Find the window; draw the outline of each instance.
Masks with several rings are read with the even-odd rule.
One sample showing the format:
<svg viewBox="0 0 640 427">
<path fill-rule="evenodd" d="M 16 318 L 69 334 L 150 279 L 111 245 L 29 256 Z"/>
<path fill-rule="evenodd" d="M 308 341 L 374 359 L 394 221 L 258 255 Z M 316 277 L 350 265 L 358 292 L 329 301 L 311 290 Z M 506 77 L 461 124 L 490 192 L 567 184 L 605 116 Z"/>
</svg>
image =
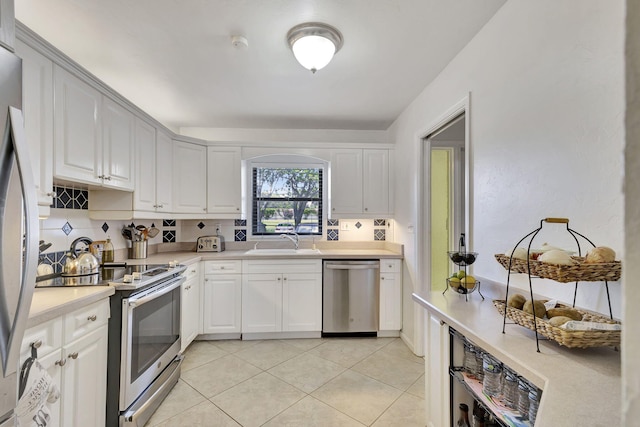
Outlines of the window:
<svg viewBox="0 0 640 427">
<path fill-rule="evenodd" d="M 285 234 L 295 232 L 301 235 L 322 235 L 323 189 L 323 168 L 315 165 L 311 166 L 297 165 L 293 166 L 253 165 L 252 172 L 252 235 L 259 235 Z"/>
</svg>

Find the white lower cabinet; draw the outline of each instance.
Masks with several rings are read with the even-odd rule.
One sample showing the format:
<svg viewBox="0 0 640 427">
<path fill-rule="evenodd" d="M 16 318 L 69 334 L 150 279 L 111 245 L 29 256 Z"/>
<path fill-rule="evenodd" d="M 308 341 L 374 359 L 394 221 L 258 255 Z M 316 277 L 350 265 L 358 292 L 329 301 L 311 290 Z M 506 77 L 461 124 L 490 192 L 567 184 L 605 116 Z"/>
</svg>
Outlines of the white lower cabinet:
<svg viewBox="0 0 640 427">
<path fill-rule="evenodd" d="M 449 360 L 450 349 L 449 344 L 450 337 L 448 326 L 439 318 L 425 311 L 425 329 L 426 333 L 425 348 L 425 396 L 427 420 L 427 427 L 434 427 L 451 425 L 450 420 L 449 400 L 450 393 Z"/>
<path fill-rule="evenodd" d="M 202 312 L 203 323 L 202 334 L 241 334 L 242 288 L 242 262 L 238 260 L 226 260 L 222 261 L 204 261 L 205 275 L 203 293 Z"/>
<path fill-rule="evenodd" d="M 184 351 L 200 332 L 200 291 L 201 287 L 200 268 L 199 262 L 188 266 L 185 273 L 186 281 L 182 284 L 181 301 L 181 351 Z"/>
<path fill-rule="evenodd" d="M 318 259 L 294 260 L 249 260 L 243 261 L 242 292 L 242 333 L 307 332 L 320 332 L 322 328 L 322 261 Z"/>
<path fill-rule="evenodd" d="M 379 326 L 380 331 L 398 331 L 402 329 L 402 283 L 401 260 L 397 259 L 380 259 L 380 289 Z"/>
<path fill-rule="evenodd" d="M 109 305 L 108 298 L 26 330 L 22 345 L 20 361 L 21 366 L 31 353 L 31 344 L 37 347 L 38 359 L 44 368 L 48 371 L 60 390 L 60 399 L 49 405 L 51 419 L 48 425 L 71 427 L 104 426 L 105 418 L 107 356 Z"/>
</svg>

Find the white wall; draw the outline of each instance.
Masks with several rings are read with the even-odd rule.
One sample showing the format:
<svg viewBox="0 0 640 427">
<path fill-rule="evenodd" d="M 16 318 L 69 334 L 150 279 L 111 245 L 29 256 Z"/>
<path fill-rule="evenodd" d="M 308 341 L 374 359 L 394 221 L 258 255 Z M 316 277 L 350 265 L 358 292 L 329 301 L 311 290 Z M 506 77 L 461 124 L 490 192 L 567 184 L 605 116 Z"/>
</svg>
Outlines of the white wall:
<svg viewBox="0 0 640 427">
<path fill-rule="evenodd" d="M 417 222 L 419 143 L 428 126 L 470 93 L 471 195 L 471 248 L 481 254 L 473 269 L 476 275 L 502 282 L 506 282 L 506 272 L 493 258 L 494 253 L 502 253 L 539 224 L 540 219 L 553 216 L 569 218 L 571 227 L 600 245 L 611 246 L 621 257 L 623 250 L 622 152 L 624 140 L 623 119 L 623 33 L 624 7 L 622 1 L 580 0 L 509 0 L 466 47 L 414 101 L 391 127 L 390 132 L 396 143 L 396 241 L 405 245 L 407 268 L 404 281 L 417 289 L 423 285 L 416 276 L 416 236 L 412 231 Z M 577 305 L 607 312 L 604 290 L 600 283 L 581 283 Z M 571 302 L 574 286 L 536 280 L 535 292 Z M 615 316 L 621 315 L 621 284 L 613 282 L 610 286 Z M 550 233 L 536 241 L 567 245 L 559 233 Z M 405 326 L 412 316 L 409 289 L 405 294 Z M 516 286 L 525 287 L 526 276 L 515 276 Z M 544 231 L 557 231 L 551 226 Z"/>
<path fill-rule="evenodd" d="M 634 278 L 640 276 L 640 195 L 640 3 L 635 0 L 627 0 L 626 45 L 626 83 L 627 91 L 625 170 L 625 257 L 623 265 L 624 293 L 623 324 L 636 326 L 623 328 L 622 347 L 623 409 L 622 419 L 624 427 L 635 427 L 640 419 L 640 373 L 637 362 L 640 356 L 640 341 L 638 337 L 637 327 L 640 323 L 640 311 L 638 307 L 640 300 L 640 288 Z"/>
</svg>

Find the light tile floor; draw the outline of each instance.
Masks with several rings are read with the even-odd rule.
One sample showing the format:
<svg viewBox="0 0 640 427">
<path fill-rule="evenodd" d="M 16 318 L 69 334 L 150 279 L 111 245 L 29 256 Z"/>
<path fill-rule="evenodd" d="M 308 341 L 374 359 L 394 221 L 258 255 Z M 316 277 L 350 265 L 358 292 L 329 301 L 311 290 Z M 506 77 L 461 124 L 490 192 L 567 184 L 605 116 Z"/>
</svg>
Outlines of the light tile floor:
<svg viewBox="0 0 640 427">
<path fill-rule="evenodd" d="M 425 426 L 424 405 L 424 360 L 414 355 L 399 338 L 333 338 L 253 341 L 200 341 L 192 343 L 185 353 L 181 379 L 150 420 L 146 426 L 191 427 L 200 426 L 215 427 L 220 426 L 267 427 L 339 427 L 384 426 L 421 427 Z"/>
</svg>

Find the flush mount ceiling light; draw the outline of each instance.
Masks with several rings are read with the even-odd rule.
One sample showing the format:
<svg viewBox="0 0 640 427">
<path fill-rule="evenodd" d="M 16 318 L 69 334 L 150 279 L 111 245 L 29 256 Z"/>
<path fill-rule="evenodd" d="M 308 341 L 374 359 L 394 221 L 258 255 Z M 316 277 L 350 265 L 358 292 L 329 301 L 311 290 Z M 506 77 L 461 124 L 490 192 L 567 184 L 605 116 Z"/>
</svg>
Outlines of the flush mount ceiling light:
<svg viewBox="0 0 640 427">
<path fill-rule="evenodd" d="M 335 28 L 327 24 L 315 22 L 310 22 L 298 25 L 294 27 L 288 32 L 287 37 L 288 42 L 298 62 L 313 73 L 321 69 L 327 65 L 343 45 L 343 38 L 341 33 Z"/>
</svg>

